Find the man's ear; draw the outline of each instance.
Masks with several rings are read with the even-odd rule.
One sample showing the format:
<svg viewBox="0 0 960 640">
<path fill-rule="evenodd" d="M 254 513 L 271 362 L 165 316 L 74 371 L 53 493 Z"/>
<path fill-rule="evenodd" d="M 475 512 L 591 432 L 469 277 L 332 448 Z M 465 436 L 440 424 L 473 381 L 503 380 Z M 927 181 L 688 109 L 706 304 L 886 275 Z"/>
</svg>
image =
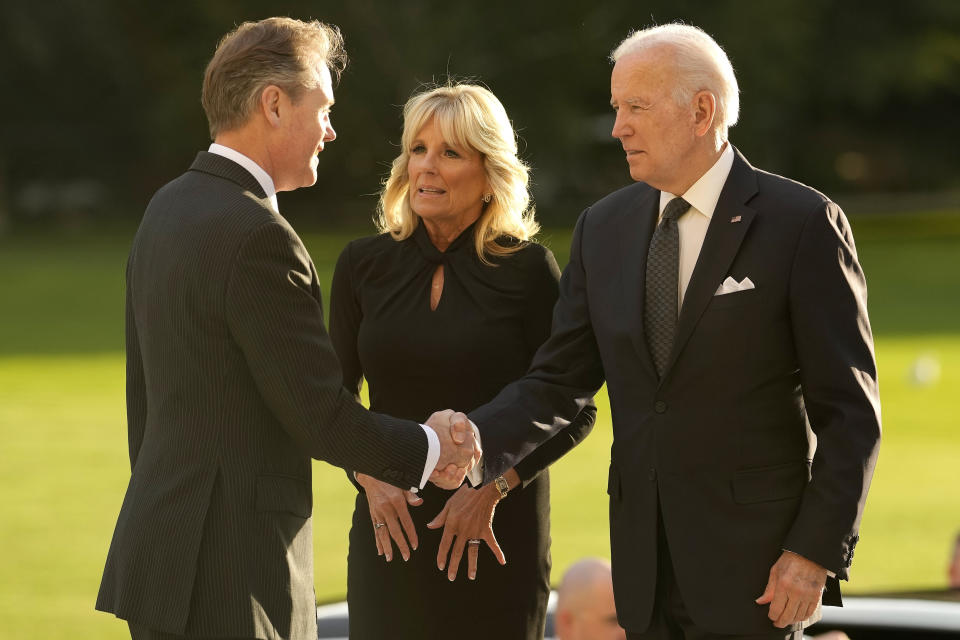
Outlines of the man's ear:
<svg viewBox="0 0 960 640">
<path fill-rule="evenodd" d="M 701 137 L 705 135 L 713 129 L 714 122 L 717 112 L 717 102 L 716 97 L 712 92 L 705 90 L 701 90 L 695 94 L 693 101 L 694 125 L 694 131 L 696 136 Z"/>
<path fill-rule="evenodd" d="M 282 90 L 278 87 L 274 85 L 269 85 L 261 91 L 259 107 L 262 113 L 270 125 L 274 127 L 279 127 L 280 123 L 280 114 L 282 98 Z"/>
</svg>

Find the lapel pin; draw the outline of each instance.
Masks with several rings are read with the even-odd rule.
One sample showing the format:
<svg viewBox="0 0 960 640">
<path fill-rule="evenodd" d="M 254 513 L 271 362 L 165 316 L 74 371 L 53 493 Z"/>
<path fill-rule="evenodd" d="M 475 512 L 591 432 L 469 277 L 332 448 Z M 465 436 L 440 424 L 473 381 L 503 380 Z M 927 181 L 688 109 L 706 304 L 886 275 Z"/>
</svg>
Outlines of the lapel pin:
<svg viewBox="0 0 960 640">
<path fill-rule="evenodd" d="M 740 215 L 739 215 L 732 217 L 730 220 L 731 223 L 737 223 L 741 222 L 742 218 Z"/>
</svg>

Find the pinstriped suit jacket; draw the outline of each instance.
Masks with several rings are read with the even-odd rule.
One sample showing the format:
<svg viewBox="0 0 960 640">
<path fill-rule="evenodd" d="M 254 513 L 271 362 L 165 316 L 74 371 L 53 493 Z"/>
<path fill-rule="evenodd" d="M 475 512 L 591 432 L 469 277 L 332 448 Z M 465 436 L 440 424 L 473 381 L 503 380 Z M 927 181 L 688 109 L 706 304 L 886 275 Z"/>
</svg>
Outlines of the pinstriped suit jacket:
<svg viewBox="0 0 960 640">
<path fill-rule="evenodd" d="M 259 184 L 245 169 L 225 158 L 201 151 L 188 172 L 162 188 L 150 202 L 133 243 L 127 267 L 127 403 L 131 476 L 112 540 L 96 607 L 145 627 L 172 633 L 237 637 L 316 639 L 311 514 L 311 457 L 355 469 L 405 487 L 419 484 L 427 449 L 426 438 L 418 424 L 366 412 L 342 387 L 340 368 L 324 328 L 317 274 L 307 251 L 290 225 L 271 209 Z"/>
</svg>

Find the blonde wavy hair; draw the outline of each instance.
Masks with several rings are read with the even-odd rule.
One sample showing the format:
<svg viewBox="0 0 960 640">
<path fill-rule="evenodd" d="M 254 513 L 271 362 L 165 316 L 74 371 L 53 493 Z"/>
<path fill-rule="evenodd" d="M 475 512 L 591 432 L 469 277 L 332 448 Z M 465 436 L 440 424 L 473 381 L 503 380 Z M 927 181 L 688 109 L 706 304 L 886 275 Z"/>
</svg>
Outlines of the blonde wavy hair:
<svg viewBox="0 0 960 640">
<path fill-rule="evenodd" d="M 490 264 L 487 256 L 505 256 L 518 250 L 523 245 L 519 243 L 502 244 L 497 241 L 502 235 L 510 236 L 522 242 L 529 241 L 539 231 L 528 191 L 529 168 L 518 156 L 516 134 L 502 104 L 488 89 L 477 85 L 457 83 L 424 90 L 410 98 L 404 107 L 404 123 L 400 154 L 394 159 L 389 177 L 384 182 L 380 197 L 376 222 L 380 232 L 388 232 L 398 241 L 408 238 L 421 222 L 410 206 L 408 162 L 413 141 L 425 125 L 434 118 L 444 139 L 450 144 L 477 151 L 482 155 L 485 174 L 492 193 L 491 202 L 485 203 L 475 228 L 475 249 L 482 262 Z"/>
</svg>

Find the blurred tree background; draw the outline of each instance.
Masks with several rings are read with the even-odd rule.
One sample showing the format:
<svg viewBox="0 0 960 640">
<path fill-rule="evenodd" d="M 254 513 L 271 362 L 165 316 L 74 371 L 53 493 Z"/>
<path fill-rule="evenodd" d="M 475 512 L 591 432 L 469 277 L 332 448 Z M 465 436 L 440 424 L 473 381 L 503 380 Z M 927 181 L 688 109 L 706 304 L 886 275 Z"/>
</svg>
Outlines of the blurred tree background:
<svg viewBox="0 0 960 640">
<path fill-rule="evenodd" d="M 955 203 L 960 185 L 960 121 L 954 116 L 960 101 L 960 3 L 941 0 L 842 2 L 837 0 L 561 2 L 470 2 L 349 0 L 344 2 L 235 0 L 149 3 L 120 0 L 63 0 L 59 2 L 4 2 L 0 11 L 0 69 L 6 85 L 0 120 L 0 223 L 9 228 L 89 226 L 111 220 L 137 220 L 152 192 L 184 170 L 209 139 L 199 97 L 203 70 L 221 36 L 241 21 L 275 15 L 320 19 L 341 25 L 352 60 L 337 90 L 334 124 L 340 137 L 322 156 L 319 187 L 281 196 L 285 214 L 301 227 L 353 224 L 370 219 L 379 182 L 395 154 L 401 126 L 400 106 L 423 83 L 455 77 L 480 80 L 501 98 L 520 133 L 523 157 L 534 167 L 534 194 L 542 221 L 566 226 L 586 204 L 629 180 L 619 148 L 610 137 L 609 51 L 633 28 L 680 19 L 703 27 L 725 47 L 739 75 L 743 115 L 730 136 L 755 165 L 811 184 L 835 197 L 880 193 L 872 208 L 895 208 L 904 193 L 936 194 Z"/>
</svg>

